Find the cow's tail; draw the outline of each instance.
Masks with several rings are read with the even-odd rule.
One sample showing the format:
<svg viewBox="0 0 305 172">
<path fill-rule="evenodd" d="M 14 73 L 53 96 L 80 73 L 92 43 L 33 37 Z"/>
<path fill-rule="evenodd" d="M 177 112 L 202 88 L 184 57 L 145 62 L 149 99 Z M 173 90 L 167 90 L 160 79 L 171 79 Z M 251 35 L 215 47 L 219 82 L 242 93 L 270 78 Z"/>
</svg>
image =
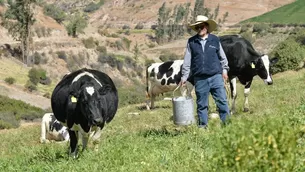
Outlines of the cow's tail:
<svg viewBox="0 0 305 172">
<path fill-rule="evenodd" d="M 148 67 L 150 66 L 147 66 L 146 71 L 146 98 L 149 99 L 150 98 L 149 89 L 149 76 Z"/>
</svg>

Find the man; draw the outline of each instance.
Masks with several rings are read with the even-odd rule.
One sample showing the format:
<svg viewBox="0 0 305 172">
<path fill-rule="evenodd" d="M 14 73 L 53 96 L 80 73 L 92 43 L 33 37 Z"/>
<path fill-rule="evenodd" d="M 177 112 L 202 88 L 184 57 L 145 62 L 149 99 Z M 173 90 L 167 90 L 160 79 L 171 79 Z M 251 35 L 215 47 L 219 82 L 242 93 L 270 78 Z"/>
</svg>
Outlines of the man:
<svg viewBox="0 0 305 172">
<path fill-rule="evenodd" d="M 229 79 L 227 74 L 229 69 L 227 59 L 219 40 L 219 38 L 215 35 L 210 33 L 215 30 L 218 24 L 213 20 L 208 19 L 206 16 L 198 15 L 195 23 L 190 25 L 190 28 L 197 32 L 197 34 L 189 39 L 187 44 L 182 71 L 182 75 L 180 85 L 185 85 L 187 79 L 191 74 L 194 78 L 195 89 L 197 100 L 197 109 L 199 124 L 199 128 L 207 128 L 208 120 L 208 102 L 209 92 L 213 96 L 219 112 L 220 118 L 224 124 L 229 114 L 229 109 L 226 95 L 226 91 L 224 85 L 224 80 Z"/>
</svg>

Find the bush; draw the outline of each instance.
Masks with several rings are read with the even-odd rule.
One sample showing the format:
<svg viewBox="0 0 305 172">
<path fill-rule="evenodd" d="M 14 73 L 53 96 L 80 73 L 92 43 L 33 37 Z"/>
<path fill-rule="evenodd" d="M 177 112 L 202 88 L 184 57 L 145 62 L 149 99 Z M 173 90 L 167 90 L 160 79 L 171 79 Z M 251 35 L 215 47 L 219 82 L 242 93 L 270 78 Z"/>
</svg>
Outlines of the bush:
<svg viewBox="0 0 305 172">
<path fill-rule="evenodd" d="M 6 129 L 15 128 L 19 127 L 19 122 L 16 118 L 14 112 L 5 112 L 1 111 L 0 114 L 0 130 L 2 129 Z"/>
<path fill-rule="evenodd" d="M 252 31 L 251 30 L 251 25 L 247 24 L 245 24 L 241 26 L 240 34 L 241 33 Z"/>
<path fill-rule="evenodd" d="M 10 85 L 14 84 L 16 81 L 16 79 L 12 77 L 7 77 L 6 79 L 5 77 L 5 82 Z"/>
<path fill-rule="evenodd" d="M 33 58 L 34 64 L 38 65 L 39 64 L 40 64 L 42 57 L 40 54 L 41 53 L 36 52 L 33 54 Z"/>
<path fill-rule="evenodd" d="M 274 56 L 279 58 L 279 61 L 275 64 L 272 67 L 272 73 L 276 73 L 285 71 L 290 70 L 297 70 L 303 67 L 303 61 L 305 57 L 305 47 L 303 46 L 302 46 L 293 39 L 291 38 L 290 38 L 285 41 L 281 42 L 273 51 L 271 54 Z"/>
<path fill-rule="evenodd" d="M 25 87 L 28 91 L 33 92 L 31 91 L 36 91 L 37 90 L 37 86 L 35 84 L 28 80 L 25 85 Z"/>
<path fill-rule="evenodd" d="M 125 37 L 124 37 L 121 39 L 123 44 L 124 44 L 125 49 L 128 50 L 130 49 L 131 40 L 130 40 Z"/>
<path fill-rule="evenodd" d="M 59 23 L 61 23 L 65 20 L 66 16 L 65 12 L 58 7 L 54 4 L 48 4 L 44 6 L 43 10 L 44 14 L 51 17 Z"/>
<path fill-rule="evenodd" d="M 97 40 L 93 40 L 95 39 L 92 37 L 87 38 L 89 39 L 82 39 L 82 42 L 87 49 L 91 49 L 95 48 L 99 44 Z"/>
<path fill-rule="evenodd" d="M 242 34 L 240 35 L 251 43 L 254 43 L 255 39 L 252 34 L 252 32 L 249 31 L 249 32 L 240 33 Z"/>
<path fill-rule="evenodd" d="M 100 0 L 99 3 L 96 3 L 92 2 L 87 5 L 86 6 L 83 10 L 85 12 L 89 12 L 87 13 L 93 12 L 97 10 L 104 4 L 104 0 Z"/>
<path fill-rule="evenodd" d="M 181 56 L 173 53 L 168 52 L 164 52 L 164 50 L 159 57 L 160 60 L 164 62 L 167 61 L 171 61 L 176 60 L 181 58 Z"/>
<path fill-rule="evenodd" d="M 299 148 L 297 148 L 297 138 L 298 132 L 290 125 L 288 121 L 279 120 L 275 117 L 269 117 L 262 123 L 254 122 L 249 120 L 242 123 L 237 123 L 232 127 L 227 128 L 227 132 L 218 137 L 220 142 L 218 146 L 219 148 L 216 154 L 211 156 L 216 160 L 214 169 L 223 169 L 219 171 L 294 171 L 296 158 L 296 154 Z M 220 155 L 219 152 L 223 152 Z"/>
<path fill-rule="evenodd" d="M 44 79 L 41 78 L 39 82 L 40 84 L 45 85 L 50 85 L 52 81 L 49 77 L 47 77 Z"/>
<path fill-rule="evenodd" d="M 129 30 L 130 28 L 130 26 L 125 24 L 122 28 L 124 30 Z"/>
<path fill-rule="evenodd" d="M 156 62 L 152 59 L 145 59 L 145 66 L 148 66 L 152 64 L 153 63 L 154 63 Z"/>
<path fill-rule="evenodd" d="M 270 27 L 268 24 L 258 23 L 260 24 L 255 24 L 253 27 L 253 33 L 256 33 L 260 34 L 264 32 L 267 32 Z"/>
<path fill-rule="evenodd" d="M 101 53 L 107 54 L 107 48 L 104 46 L 98 46 L 97 45 L 96 50 Z"/>
<path fill-rule="evenodd" d="M 139 22 L 135 27 L 135 29 L 143 29 L 144 28 L 144 24 L 141 22 Z"/>
<path fill-rule="evenodd" d="M 67 60 L 67 56 L 65 52 L 66 51 L 58 51 L 55 53 L 59 56 L 57 57 L 66 61 Z"/>
<path fill-rule="evenodd" d="M 28 73 L 29 81 L 33 83 L 35 85 L 37 85 L 40 80 L 44 80 L 47 79 L 46 72 L 44 69 L 40 68 L 33 68 L 31 69 L 30 69 Z"/>
</svg>

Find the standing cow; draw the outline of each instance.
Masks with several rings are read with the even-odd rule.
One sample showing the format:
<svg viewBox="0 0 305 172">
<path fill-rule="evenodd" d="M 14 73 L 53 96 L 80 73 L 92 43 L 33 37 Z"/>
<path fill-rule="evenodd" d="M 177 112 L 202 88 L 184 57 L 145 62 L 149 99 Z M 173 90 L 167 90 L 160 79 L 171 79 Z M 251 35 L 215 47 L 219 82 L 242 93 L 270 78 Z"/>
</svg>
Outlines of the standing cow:
<svg viewBox="0 0 305 172">
<path fill-rule="evenodd" d="M 278 61 L 278 58 L 273 58 L 269 60 L 268 55 L 262 55 L 255 51 L 253 47 L 250 42 L 240 36 L 236 35 L 227 35 L 219 37 L 223 48 L 228 60 L 229 65 L 230 69 L 228 73 L 232 98 L 232 103 L 231 112 L 234 113 L 235 111 L 235 103 L 237 95 L 236 88 L 236 78 L 238 78 L 241 84 L 245 85 L 244 94 L 245 98 L 244 105 L 244 110 L 245 112 L 249 111 L 248 98 L 250 91 L 250 87 L 254 76 L 258 75 L 262 79 L 263 79 L 266 84 L 271 85 L 273 82 L 270 72 L 270 66 Z"/>
<path fill-rule="evenodd" d="M 116 87 L 110 77 L 104 73 L 96 70 L 88 69 L 85 68 L 66 75 L 57 85 L 52 94 L 51 101 L 51 105 L 55 118 L 68 127 L 70 138 L 70 155 L 75 158 L 77 157 L 77 153 L 78 131 L 82 136 L 83 149 L 85 149 L 88 142 L 90 132 L 94 132 L 92 138 L 95 144 L 98 141 L 105 123 L 109 123 L 115 116 L 118 106 L 118 96 Z"/>
<path fill-rule="evenodd" d="M 154 108 L 154 105 L 155 97 L 166 92 L 172 91 L 177 87 L 181 80 L 181 71 L 183 63 L 183 60 L 173 60 L 175 61 L 170 61 L 159 63 L 154 63 L 148 66 L 146 72 L 146 79 L 147 83 L 146 90 L 147 97 L 149 98 L 146 103 L 146 108 L 149 110 Z M 191 92 L 193 88 L 193 82 L 192 78 L 189 78 L 187 84 L 187 89 L 182 88 L 180 93 L 184 96 L 191 96 Z"/>
<path fill-rule="evenodd" d="M 46 113 L 43 117 L 41 123 L 41 133 L 40 142 L 43 143 L 47 143 L 51 140 L 58 141 L 63 141 L 65 142 L 69 140 L 69 135 L 67 127 L 63 126 L 58 120 L 57 121 L 53 113 Z"/>
</svg>

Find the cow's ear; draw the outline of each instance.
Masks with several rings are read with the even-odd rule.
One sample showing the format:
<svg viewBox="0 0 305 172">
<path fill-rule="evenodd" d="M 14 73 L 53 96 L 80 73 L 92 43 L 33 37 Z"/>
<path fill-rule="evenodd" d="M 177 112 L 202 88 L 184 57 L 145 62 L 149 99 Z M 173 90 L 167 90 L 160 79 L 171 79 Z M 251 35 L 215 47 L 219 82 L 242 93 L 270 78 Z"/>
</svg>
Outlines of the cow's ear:
<svg viewBox="0 0 305 172">
<path fill-rule="evenodd" d="M 279 59 L 277 57 L 273 57 L 275 58 L 270 59 L 270 64 L 272 65 L 278 62 Z"/>
<path fill-rule="evenodd" d="M 107 84 L 105 84 L 98 90 L 101 96 L 102 95 L 106 95 L 110 90 L 111 92 L 111 86 Z"/>
</svg>

